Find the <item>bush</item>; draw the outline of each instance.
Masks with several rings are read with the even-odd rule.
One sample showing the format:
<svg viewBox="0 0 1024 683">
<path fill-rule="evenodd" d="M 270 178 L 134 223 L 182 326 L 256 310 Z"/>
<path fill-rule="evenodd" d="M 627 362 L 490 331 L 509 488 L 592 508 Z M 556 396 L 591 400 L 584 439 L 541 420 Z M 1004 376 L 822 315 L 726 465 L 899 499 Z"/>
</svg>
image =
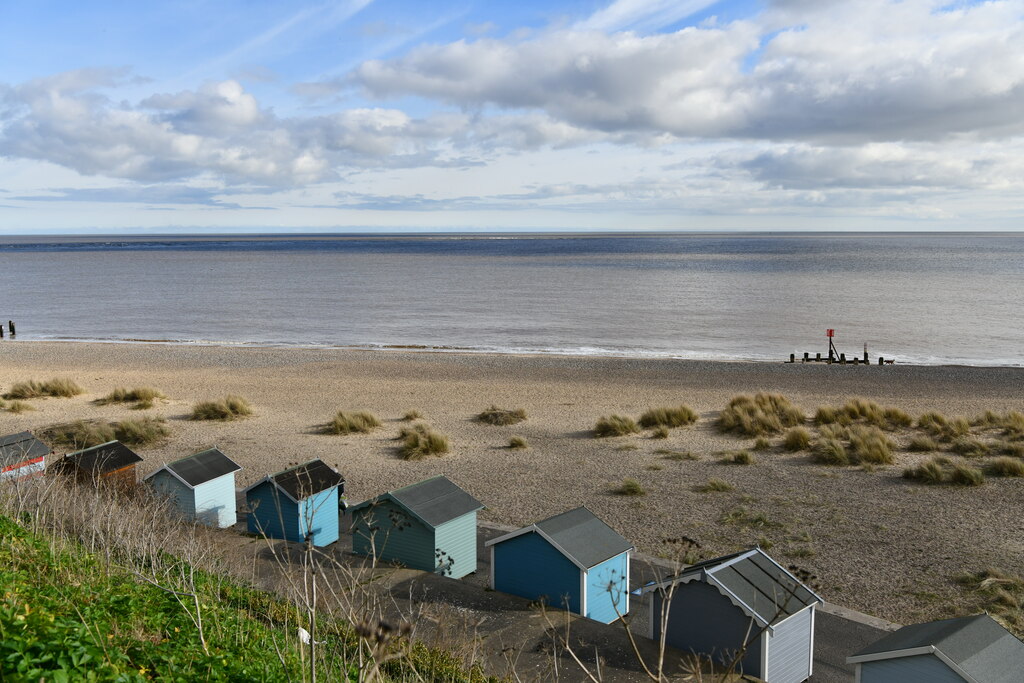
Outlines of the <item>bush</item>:
<svg viewBox="0 0 1024 683">
<path fill-rule="evenodd" d="M 638 432 L 639 428 L 632 418 L 618 415 L 602 416 L 597 422 L 594 429 L 595 436 L 599 438 L 621 436 Z"/>
<path fill-rule="evenodd" d="M 73 381 L 65 378 L 53 378 L 42 382 L 32 380 L 16 383 L 3 397 L 7 399 L 29 399 L 45 397 L 53 397 L 70 398 L 84 393 L 84 389 Z"/>
<path fill-rule="evenodd" d="M 527 419 L 526 411 L 522 409 L 502 409 L 492 404 L 491 406 L 476 416 L 477 421 L 487 424 L 497 426 L 505 426 L 519 423 Z"/>
<path fill-rule="evenodd" d="M 793 452 L 805 450 L 809 448 L 811 443 L 811 434 L 805 427 L 793 427 L 787 431 L 783 439 L 783 447 L 787 450 Z"/>
<path fill-rule="evenodd" d="M 651 438 L 656 439 L 666 439 L 670 437 L 670 432 L 668 428 L 663 426 L 659 426 L 651 433 Z"/>
<path fill-rule="evenodd" d="M 516 436 L 510 438 L 509 445 L 508 447 L 511 449 L 524 449 L 528 448 L 528 443 L 526 439 L 522 437 Z"/>
<path fill-rule="evenodd" d="M 782 395 L 759 393 L 752 397 L 744 395 L 734 397 L 718 417 L 717 424 L 720 431 L 737 433 L 749 436 L 759 436 L 781 432 L 784 428 L 798 425 L 806 419 L 803 412 Z"/>
<path fill-rule="evenodd" d="M 966 437 L 960 437 L 953 442 L 950 447 L 951 451 L 965 457 L 980 457 L 988 454 L 989 448 L 987 444 L 977 439 Z"/>
<path fill-rule="evenodd" d="M 361 412 L 347 413 L 343 411 L 339 411 L 333 419 L 326 425 L 325 432 L 329 434 L 342 435 L 357 433 L 368 433 L 381 426 L 379 419 L 371 413 L 363 411 Z"/>
<path fill-rule="evenodd" d="M 648 409 L 639 419 L 639 425 L 644 428 L 661 427 L 669 428 L 687 426 L 697 421 L 698 417 L 697 413 L 684 404 L 677 407 L 665 407 Z"/>
<path fill-rule="evenodd" d="M 939 450 L 939 446 L 931 437 L 925 436 L 916 436 L 911 439 L 907 449 L 914 452 L 933 452 Z"/>
<path fill-rule="evenodd" d="M 929 484 L 940 484 L 945 482 L 947 478 L 946 468 L 947 460 L 940 458 L 933 458 L 933 459 L 915 467 L 905 469 L 902 476 L 906 479 L 914 480 Z"/>
<path fill-rule="evenodd" d="M 984 473 L 979 469 L 959 464 L 954 466 L 949 474 L 949 480 L 952 484 L 964 486 L 977 486 L 984 483 Z"/>
<path fill-rule="evenodd" d="M 407 421 L 413 421 L 418 420 L 423 418 L 423 415 L 419 411 L 415 410 L 410 410 L 403 415 L 402 420 Z"/>
<path fill-rule="evenodd" d="M 727 492 L 733 490 L 734 487 L 726 481 L 712 477 L 707 483 L 695 487 L 695 491 L 702 493 L 719 492 Z"/>
<path fill-rule="evenodd" d="M 403 442 L 399 449 L 399 456 L 405 460 L 419 460 L 429 456 L 445 454 L 449 451 L 449 443 L 447 438 L 424 425 L 416 425 L 415 427 L 402 429 L 401 436 Z"/>
<path fill-rule="evenodd" d="M 191 419 L 196 420 L 220 420 L 224 421 L 237 419 L 252 414 L 252 410 L 247 400 L 239 396 L 230 395 L 218 401 L 208 401 L 196 403 L 193 408 Z"/>
<path fill-rule="evenodd" d="M 639 482 L 631 478 L 627 478 L 622 483 L 614 492 L 619 495 L 630 496 L 638 496 L 645 495 L 646 491 Z"/>
<path fill-rule="evenodd" d="M 816 443 L 812 453 L 814 461 L 819 463 L 831 465 L 846 465 L 850 464 L 850 459 L 842 442 L 837 439 L 829 438 L 822 438 Z"/>
<path fill-rule="evenodd" d="M 991 461 L 986 468 L 986 473 L 992 476 L 1007 477 L 1024 477 L 1024 461 L 1010 457 L 998 457 Z"/>
<path fill-rule="evenodd" d="M 869 463 L 875 465 L 893 463 L 892 442 L 877 426 L 855 426 L 850 429 L 849 441 L 851 458 L 858 463 Z"/>
<path fill-rule="evenodd" d="M 166 397 L 160 390 L 150 387 L 139 387 L 131 389 L 119 388 L 114 389 L 110 394 L 95 401 L 98 405 L 104 405 L 112 403 L 137 403 L 136 407 L 141 409 L 146 408 L 151 408 L 156 400 L 166 398 Z"/>
<path fill-rule="evenodd" d="M 727 455 L 723 462 L 730 464 L 743 465 L 750 465 L 756 462 L 752 454 L 749 451 L 741 450 L 728 455 Z"/>
</svg>

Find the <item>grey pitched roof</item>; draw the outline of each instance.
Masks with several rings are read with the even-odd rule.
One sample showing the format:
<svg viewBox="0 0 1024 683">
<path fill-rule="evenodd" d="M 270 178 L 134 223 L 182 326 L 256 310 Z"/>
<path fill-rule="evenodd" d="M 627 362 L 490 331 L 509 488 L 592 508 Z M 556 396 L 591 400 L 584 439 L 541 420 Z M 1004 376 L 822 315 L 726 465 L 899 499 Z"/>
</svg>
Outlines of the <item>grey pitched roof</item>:
<svg viewBox="0 0 1024 683">
<path fill-rule="evenodd" d="M 489 541 L 486 545 L 493 545 L 532 531 L 538 531 L 551 540 L 560 551 L 579 566 L 589 569 L 610 558 L 632 549 L 633 545 L 596 516 L 585 507 L 579 507 L 528 526 L 499 538 Z"/>
<path fill-rule="evenodd" d="M 343 484 L 345 480 L 342 475 L 318 458 L 311 461 L 292 467 L 258 481 L 244 490 L 248 492 L 268 481 L 272 483 L 292 499 L 297 502 L 333 487 Z"/>
<path fill-rule="evenodd" d="M 758 547 L 691 565 L 675 576 L 650 586 L 646 590 L 671 583 L 687 583 L 691 581 L 701 581 L 714 586 L 749 616 L 755 619 L 762 625 L 774 625 L 813 604 L 824 601 Z"/>
<path fill-rule="evenodd" d="M 377 498 L 366 501 L 354 507 L 353 510 L 369 506 L 381 498 L 389 497 L 420 519 L 429 526 L 436 527 L 469 513 L 482 509 L 485 506 L 442 474 L 429 479 L 383 494 Z"/>
<path fill-rule="evenodd" d="M 13 466 L 28 460 L 47 456 L 52 449 L 29 432 L 25 431 L 18 433 L 0 437 L 0 467 L 6 467 Z"/>
<path fill-rule="evenodd" d="M 169 470 L 192 488 L 241 469 L 241 467 L 216 447 L 214 447 L 181 459 L 166 465 L 146 477 L 147 480 L 163 469 Z"/>
<path fill-rule="evenodd" d="M 1024 666 L 1024 644 L 985 613 L 980 615 L 949 619 L 906 626 L 884 637 L 850 657 L 851 661 L 868 661 L 889 658 L 902 651 L 919 651 L 924 648 L 931 649 L 942 658 L 976 680 L 988 683 L 1019 683 Z"/>
<path fill-rule="evenodd" d="M 66 455 L 62 461 L 65 465 L 69 463 L 86 472 L 98 474 L 106 474 L 140 462 L 144 459 L 122 443 L 116 440 L 101 444 Z"/>
</svg>

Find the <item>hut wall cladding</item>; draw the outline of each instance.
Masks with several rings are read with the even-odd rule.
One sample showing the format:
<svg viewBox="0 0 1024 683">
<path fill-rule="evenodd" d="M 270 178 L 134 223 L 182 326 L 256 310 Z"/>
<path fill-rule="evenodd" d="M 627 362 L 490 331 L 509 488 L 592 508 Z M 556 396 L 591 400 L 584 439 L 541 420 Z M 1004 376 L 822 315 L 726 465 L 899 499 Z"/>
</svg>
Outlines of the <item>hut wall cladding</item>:
<svg viewBox="0 0 1024 683">
<path fill-rule="evenodd" d="M 3 467 L 0 471 L 0 481 L 21 479 L 41 475 L 45 472 L 45 457 L 41 456 L 36 458 L 27 460 L 14 464 Z"/>
<path fill-rule="evenodd" d="M 435 549 L 435 536 L 432 530 L 411 515 L 402 507 L 389 500 L 381 501 L 353 514 L 353 552 L 365 556 L 375 555 L 378 560 L 399 563 L 411 568 L 426 571 L 434 571 L 436 566 Z"/>
<path fill-rule="evenodd" d="M 235 476 L 233 472 L 198 485 L 193 489 L 194 513 L 197 520 L 210 526 L 225 527 L 233 526 L 237 521 L 235 489 Z"/>
<path fill-rule="evenodd" d="M 774 626 L 774 632 L 768 635 L 768 658 L 767 673 L 763 678 L 773 683 L 800 683 L 808 678 L 811 665 L 811 635 L 813 628 L 814 607 L 808 607 Z"/>
<path fill-rule="evenodd" d="M 298 507 L 299 515 L 298 523 L 299 541 L 304 540 L 309 532 L 312 536 L 312 541 L 314 546 L 325 546 L 337 541 L 339 537 L 339 495 L 337 486 L 328 489 L 303 499 Z"/>
<path fill-rule="evenodd" d="M 628 588 L 626 579 L 628 568 L 628 553 L 623 553 L 607 560 L 588 570 L 587 577 L 587 612 L 586 617 L 605 623 L 611 623 L 628 612 L 629 606 Z"/>
<path fill-rule="evenodd" d="M 734 651 L 746 641 L 752 620 L 712 586 L 695 581 L 676 586 L 668 616 L 666 644 L 685 652 L 712 653 L 718 660 L 730 656 L 724 653 Z M 760 674 L 763 636 L 750 645 L 742 663 L 742 672 L 756 676 Z M 654 619 L 653 640 L 658 641 L 661 635 L 660 622 L 663 599 L 661 591 L 654 591 L 651 605 Z M 758 630 L 755 623 L 751 635 Z"/>
<path fill-rule="evenodd" d="M 187 519 L 194 519 L 196 513 L 193 491 L 186 486 L 182 482 L 165 470 L 162 470 L 153 475 L 148 481 L 158 495 L 167 497 L 183 517 Z"/>
<path fill-rule="evenodd" d="M 437 527 L 434 531 L 434 548 L 451 564 L 445 573 L 452 578 L 461 578 L 477 570 L 477 515 L 475 511 L 461 516 Z"/>
<path fill-rule="evenodd" d="M 928 654 L 861 663 L 860 683 L 963 683 L 963 678 L 957 674 L 944 663 L 935 656 Z"/>
<path fill-rule="evenodd" d="M 537 532 L 531 532 L 491 546 L 495 590 L 535 600 L 545 595 L 549 606 L 580 614 L 581 570 L 545 540 Z"/>
<path fill-rule="evenodd" d="M 305 540 L 299 535 L 298 506 L 268 481 L 250 490 L 247 495 L 247 503 L 250 509 L 247 522 L 248 532 L 256 534 L 265 535 L 270 538 L 282 539 L 297 542 Z"/>
</svg>

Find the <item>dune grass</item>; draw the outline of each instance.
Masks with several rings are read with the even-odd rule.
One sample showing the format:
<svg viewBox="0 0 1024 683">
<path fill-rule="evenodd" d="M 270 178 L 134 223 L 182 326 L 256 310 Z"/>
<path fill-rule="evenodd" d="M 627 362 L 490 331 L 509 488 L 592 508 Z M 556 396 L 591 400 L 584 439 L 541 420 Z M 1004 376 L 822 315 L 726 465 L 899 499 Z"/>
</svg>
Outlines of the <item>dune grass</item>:
<svg viewBox="0 0 1024 683">
<path fill-rule="evenodd" d="M 907 448 L 909 451 L 916 452 L 934 452 L 940 450 L 939 446 L 933 438 L 925 435 L 920 435 L 912 438 Z"/>
<path fill-rule="evenodd" d="M 145 409 L 152 408 L 156 400 L 166 398 L 165 394 L 156 388 L 150 387 L 138 387 L 130 389 L 126 389 L 122 387 L 118 387 L 105 396 L 95 401 L 96 405 L 105 405 L 113 403 L 135 403 L 136 409 Z"/>
<path fill-rule="evenodd" d="M 949 459 L 941 457 L 936 457 L 917 466 L 908 468 L 903 471 L 903 478 L 917 481 L 928 484 L 939 484 L 946 483 L 948 476 L 947 471 L 949 464 Z"/>
<path fill-rule="evenodd" d="M 955 464 L 950 471 L 948 477 L 951 484 L 962 486 L 978 486 L 984 483 L 984 474 L 980 469 L 960 464 Z"/>
<path fill-rule="evenodd" d="M 422 424 L 418 424 L 408 428 L 404 428 L 399 432 L 402 443 L 399 447 L 398 454 L 404 460 L 420 460 L 430 456 L 441 455 L 449 452 L 450 447 L 447 437 Z"/>
<path fill-rule="evenodd" d="M 495 426 L 505 426 L 517 424 L 526 420 L 527 416 L 526 411 L 520 408 L 516 409 L 504 409 L 492 404 L 492 405 L 476 416 L 476 420 L 482 423 Z"/>
<path fill-rule="evenodd" d="M 758 451 L 765 451 L 771 449 L 771 444 L 768 438 L 760 437 L 755 440 L 751 450 Z"/>
<path fill-rule="evenodd" d="M 251 406 L 245 398 L 234 395 L 229 395 L 219 400 L 198 402 L 194 406 L 191 416 L 191 420 L 213 420 L 228 421 L 251 415 L 253 412 Z"/>
<path fill-rule="evenodd" d="M 713 478 L 704 484 L 698 485 L 693 489 L 697 492 L 703 493 L 722 492 L 727 492 L 731 491 L 735 488 L 726 481 L 717 478 Z"/>
<path fill-rule="evenodd" d="M 1018 442 L 1004 442 L 999 447 L 999 452 L 1005 455 L 1011 456 L 1019 458 L 1024 458 L 1024 443 Z"/>
<path fill-rule="evenodd" d="M 627 496 L 639 496 L 646 495 L 647 492 L 637 480 L 630 478 L 626 478 L 613 492 L 618 495 Z"/>
<path fill-rule="evenodd" d="M 1003 456 L 995 458 L 986 465 L 985 469 L 985 473 L 991 476 L 1004 477 L 1024 477 L 1024 461 L 1016 458 Z"/>
<path fill-rule="evenodd" d="M 416 410 L 410 410 L 405 413 L 402 418 L 403 421 L 414 421 L 418 420 L 423 419 L 423 415 L 420 411 Z"/>
<path fill-rule="evenodd" d="M 15 383 L 8 392 L 2 396 L 7 399 L 29 399 L 50 397 L 65 398 L 73 397 L 84 393 L 84 389 L 72 380 L 65 378 L 53 378 L 41 382 L 33 380 Z"/>
<path fill-rule="evenodd" d="M 0 401 L 0 407 L 8 412 L 15 414 L 21 414 L 30 411 L 34 411 L 37 409 L 26 401 L 18 400 L 14 400 L 7 403 Z"/>
<path fill-rule="evenodd" d="M 381 426 L 380 420 L 373 414 L 365 411 L 355 412 L 339 411 L 324 429 L 325 433 L 337 435 L 344 435 L 356 433 L 368 433 Z"/>
<path fill-rule="evenodd" d="M 956 577 L 957 583 L 972 593 L 981 603 L 975 611 L 983 610 L 993 616 L 1019 637 L 1024 633 L 1024 612 L 1021 608 L 1024 603 L 1024 578 L 996 568 L 989 568 L 969 573 Z"/>
<path fill-rule="evenodd" d="M 785 428 L 795 426 L 805 421 L 804 412 L 780 394 L 759 393 L 754 396 L 740 395 L 731 399 L 727 407 L 720 413 L 716 423 L 719 430 L 724 433 L 734 433 L 754 437 L 779 433 Z"/>
<path fill-rule="evenodd" d="M 595 437 L 602 438 L 621 436 L 639 432 L 639 428 L 635 421 L 630 417 L 613 414 L 609 416 L 602 416 L 595 425 L 594 430 Z"/>
<path fill-rule="evenodd" d="M 525 449 L 529 447 L 529 445 L 526 439 L 519 436 L 515 436 L 510 438 L 508 446 L 511 449 Z"/>
<path fill-rule="evenodd" d="M 847 426 L 859 422 L 885 429 L 890 431 L 911 426 L 914 420 L 905 412 L 895 407 L 882 407 L 876 402 L 861 398 L 855 398 L 848 400 L 842 407 L 823 406 L 818 408 L 813 420 L 817 425 L 836 424 Z"/>
<path fill-rule="evenodd" d="M 639 419 L 639 425 L 643 428 L 663 427 L 668 428 L 682 427 L 695 423 L 698 419 L 698 414 L 685 404 L 674 407 L 666 407 L 652 408 L 643 413 Z"/>
<path fill-rule="evenodd" d="M 652 431 L 651 436 L 652 439 L 666 439 L 670 437 L 670 432 L 668 428 L 664 426 L 659 426 Z"/>
<path fill-rule="evenodd" d="M 723 459 L 723 462 L 727 464 L 742 465 L 750 465 L 755 464 L 756 461 L 753 455 L 749 451 L 741 450 L 726 455 Z"/>
<path fill-rule="evenodd" d="M 943 442 L 949 442 L 969 434 L 971 427 L 970 422 L 964 418 L 947 419 L 944 415 L 933 411 L 922 414 L 917 420 L 916 428 Z"/>
<path fill-rule="evenodd" d="M 664 459 L 676 461 L 692 461 L 701 459 L 698 455 L 690 451 L 682 451 L 666 449 L 659 449 L 655 451 L 655 453 L 663 456 Z"/>
<path fill-rule="evenodd" d="M 64 424 L 52 425 L 40 430 L 40 435 L 51 444 L 76 449 L 81 449 L 116 440 L 130 446 L 147 446 L 161 442 L 170 436 L 171 431 L 163 418 L 144 417 L 142 418 L 113 422 L 80 420 Z"/>
<path fill-rule="evenodd" d="M 849 439 L 849 450 L 852 460 L 857 463 L 868 463 L 873 465 L 892 464 L 894 460 L 893 453 L 894 443 L 876 426 L 864 426 L 856 425 L 850 428 Z"/>
<path fill-rule="evenodd" d="M 845 466 L 850 464 L 850 458 L 843 443 L 839 439 L 831 438 L 822 438 L 816 442 L 812 451 L 812 457 L 814 461 L 821 464 Z"/>
<path fill-rule="evenodd" d="M 988 455 L 990 449 L 986 443 L 976 438 L 966 437 L 962 436 L 954 440 L 950 446 L 950 451 L 962 456 L 972 458 Z"/>
<path fill-rule="evenodd" d="M 811 441 L 811 434 L 805 427 L 791 427 L 785 434 L 783 438 L 782 445 L 787 451 L 794 452 L 806 450 L 810 447 Z"/>
</svg>

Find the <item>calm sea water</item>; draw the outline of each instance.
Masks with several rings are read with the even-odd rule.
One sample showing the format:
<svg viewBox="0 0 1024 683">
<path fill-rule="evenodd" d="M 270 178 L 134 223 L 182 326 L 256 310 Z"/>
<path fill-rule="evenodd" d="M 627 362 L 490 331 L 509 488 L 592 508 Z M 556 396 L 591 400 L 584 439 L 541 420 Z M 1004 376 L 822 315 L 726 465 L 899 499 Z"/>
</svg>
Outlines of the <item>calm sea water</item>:
<svg viewBox="0 0 1024 683">
<path fill-rule="evenodd" d="M 897 362 L 1024 366 L 1024 234 L 871 235 L 743 235 L 433 238 L 386 237 L 346 239 L 328 237 L 165 239 L 0 238 L 0 320 L 15 319 L 20 339 L 129 340 L 317 346 L 419 346 L 501 352 L 596 354 L 780 361 L 792 353 L 827 351 L 825 328 L 835 328 L 837 346 L 849 355 L 860 355 L 866 342 L 872 356 L 896 357 Z"/>
</svg>

